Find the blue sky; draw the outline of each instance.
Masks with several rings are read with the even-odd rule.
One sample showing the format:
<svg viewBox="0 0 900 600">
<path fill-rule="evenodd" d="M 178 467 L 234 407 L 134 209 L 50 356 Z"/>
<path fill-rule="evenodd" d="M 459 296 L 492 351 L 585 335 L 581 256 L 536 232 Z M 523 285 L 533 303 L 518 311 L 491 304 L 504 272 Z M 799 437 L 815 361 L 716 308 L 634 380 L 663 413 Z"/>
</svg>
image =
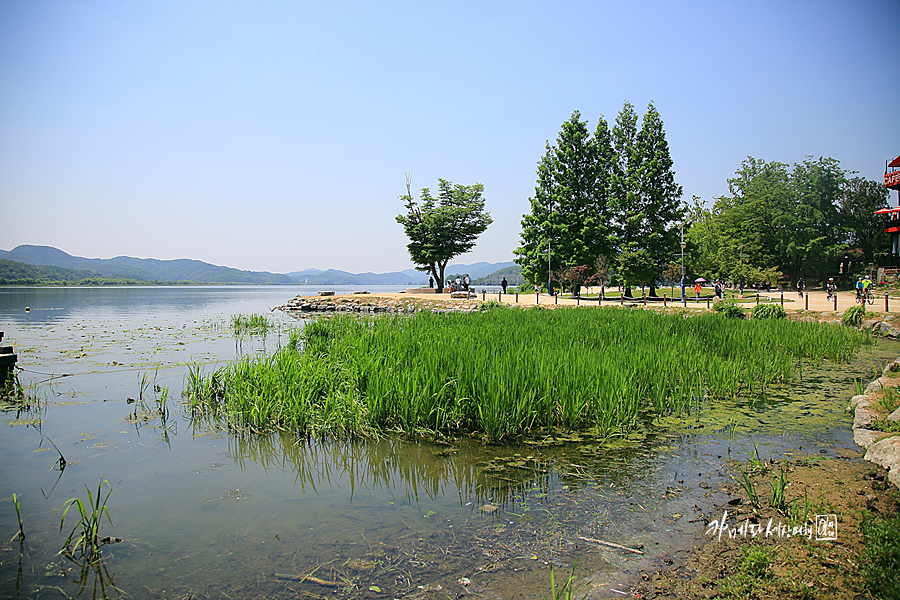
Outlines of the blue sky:
<svg viewBox="0 0 900 600">
<path fill-rule="evenodd" d="M 494 221 L 473 251 L 453 262 L 511 261 L 545 145 L 576 108 L 594 127 L 600 114 L 611 122 L 627 99 L 641 115 L 652 100 L 661 114 L 685 200 L 696 194 L 708 202 L 727 192 L 727 181 L 747 155 L 792 164 L 809 155 L 834 157 L 847 169 L 880 181 L 886 161 L 900 154 L 900 2 L 453 2 L 27 2 L 0 1 L 0 250 L 27 243 L 49 245 L 86 257 L 192 258 L 243 269 L 288 272 L 310 267 L 379 272 L 409 268 L 405 235 L 393 218 L 403 210 L 404 172 L 412 172 L 414 190 L 435 186 L 439 177 L 466 184 L 481 182 Z"/>
</svg>

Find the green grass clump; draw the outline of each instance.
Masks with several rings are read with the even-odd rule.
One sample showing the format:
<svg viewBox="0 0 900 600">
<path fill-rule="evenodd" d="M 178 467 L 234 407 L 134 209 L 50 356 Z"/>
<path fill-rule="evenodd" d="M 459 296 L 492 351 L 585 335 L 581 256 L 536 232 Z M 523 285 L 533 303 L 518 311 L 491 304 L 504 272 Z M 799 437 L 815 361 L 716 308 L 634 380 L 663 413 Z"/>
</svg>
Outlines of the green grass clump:
<svg viewBox="0 0 900 600">
<path fill-rule="evenodd" d="M 742 319 L 746 318 L 746 314 L 742 307 L 735 302 L 730 300 L 728 301 L 721 301 L 714 304 L 713 308 L 715 312 L 724 315 L 725 317 Z"/>
<path fill-rule="evenodd" d="M 185 389 L 195 415 L 223 419 L 232 427 L 253 430 L 283 429 L 302 435 L 368 436 L 381 431 L 475 433 L 493 441 L 513 438 L 537 430 L 593 430 L 601 437 L 633 429 L 647 416 L 686 411 L 703 399 L 729 399 L 743 393 L 758 393 L 773 383 L 788 381 L 799 360 L 817 363 L 824 359 L 845 361 L 871 337 L 865 332 L 823 324 L 773 320 L 753 321 L 721 318 L 711 313 L 689 316 L 612 308 L 584 308 L 557 310 L 491 310 L 467 314 L 422 312 L 411 316 L 354 317 L 341 315 L 308 323 L 283 349 L 270 356 L 250 356 L 206 374 L 198 367 L 191 368 Z"/>
<path fill-rule="evenodd" d="M 841 319 L 842 325 L 857 327 L 861 325 L 865 317 L 866 311 L 864 303 L 848 308 L 844 313 Z"/>
<path fill-rule="evenodd" d="M 787 314 L 784 308 L 779 304 L 757 304 L 752 311 L 752 319 L 782 319 L 786 318 Z"/>
<path fill-rule="evenodd" d="M 866 548 L 865 553 L 866 559 L 863 565 L 863 571 L 866 578 L 868 588 L 876 598 L 900 598 L 900 517 L 885 518 L 867 517 L 860 523 Z"/>
<path fill-rule="evenodd" d="M 88 502 L 84 503 L 80 498 L 72 498 L 64 503 L 60 526 L 60 532 L 64 527 L 66 516 L 71 508 L 76 507 L 79 519 L 63 544 L 60 553 L 74 559 L 78 555 L 89 563 L 96 562 L 100 557 L 101 548 L 105 543 L 99 535 L 100 523 L 104 513 L 111 526 L 112 522 L 106 505 L 113 490 L 108 481 L 101 479 L 95 494 L 85 485 L 88 496 Z M 104 485 L 109 489 L 105 496 L 101 495 Z"/>
<path fill-rule="evenodd" d="M 764 547 L 755 547 L 746 552 L 741 565 L 741 571 L 749 577 L 758 578 L 763 577 L 771 564 L 772 558 L 769 549 Z"/>
<path fill-rule="evenodd" d="M 266 315 L 258 314 L 247 315 L 239 314 L 232 316 L 232 327 L 235 335 L 265 335 L 271 325 Z"/>
</svg>

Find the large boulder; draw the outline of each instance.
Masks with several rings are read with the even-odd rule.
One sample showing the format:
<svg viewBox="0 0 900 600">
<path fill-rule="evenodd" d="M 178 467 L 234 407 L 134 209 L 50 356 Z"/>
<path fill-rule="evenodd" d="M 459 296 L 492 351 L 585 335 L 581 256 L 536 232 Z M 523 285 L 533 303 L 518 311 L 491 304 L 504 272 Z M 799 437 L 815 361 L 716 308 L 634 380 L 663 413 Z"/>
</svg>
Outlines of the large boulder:
<svg viewBox="0 0 900 600">
<path fill-rule="evenodd" d="M 870 446 L 865 456 L 865 460 L 872 462 L 881 466 L 889 471 L 889 480 L 900 489 L 900 436 L 895 436 L 883 439 Z"/>
</svg>

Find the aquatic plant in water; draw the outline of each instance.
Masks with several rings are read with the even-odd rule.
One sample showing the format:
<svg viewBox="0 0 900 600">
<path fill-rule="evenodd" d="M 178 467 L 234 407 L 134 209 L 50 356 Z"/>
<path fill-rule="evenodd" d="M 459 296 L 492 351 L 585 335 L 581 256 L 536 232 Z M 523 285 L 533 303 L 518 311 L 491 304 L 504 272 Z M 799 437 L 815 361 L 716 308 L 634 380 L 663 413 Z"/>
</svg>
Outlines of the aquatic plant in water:
<svg viewBox="0 0 900 600">
<path fill-rule="evenodd" d="M 413 316 L 354 317 L 346 315 L 309 323 L 274 355 L 247 357 L 205 374 L 197 365 L 190 368 L 184 391 L 194 413 L 221 418 L 232 428 L 257 431 L 281 429 L 304 435 L 369 436 L 381 431 L 461 433 L 476 431 L 488 439 L 501 440 L 539 429 L 592 430 L 600 437 L 635 428 L 641 420 L 652 415 L 686 411 L 703 399 L 731 399 L 742 393 L 759 393 L 774 383 L 787 381 L 801 361 L 817 364 L 826 359 L 846 362 L 862 344 L 870 343 L 869 333 L 824 324 L 771 320 L 752 321 L 720 318 L 712 314 L 686 316 L 617 309 L 582 308 L 556 311 L 534 310 L 491 310 L 471 314 L 423 312 Z"/>
<path fill-rule="evenodd" d="M 255 314 L 247 315 L 240 314 L 232 316 L 232 326 L 234 334 L 238 336 L 243 335 L 265 335 L 270 327 L 270 323 L 267 317 L 261 314 Z"/>
<path fill-rule="evenodd" d="M 79 498 L 71 498 L 64 503 L 60 526 L 60 532 L 64 528 L 66 516 L 71 508 L 75 506 L 79 518 L 63 544 L 60 553 L 74 559 L 79 556 L 90 563 L 99 560 L 101 548 L 105 543 L 99 534 L 101 518 L 105 514 L 111 527 L 112 522 L 106 505 L 113 490 L 108 481 L 102 478 L 94 495 L 85 483 L 88 500 L 86 504 Z M 104 485 L 109 489 L 105 496 L 102 493 Z"/>
</svg>

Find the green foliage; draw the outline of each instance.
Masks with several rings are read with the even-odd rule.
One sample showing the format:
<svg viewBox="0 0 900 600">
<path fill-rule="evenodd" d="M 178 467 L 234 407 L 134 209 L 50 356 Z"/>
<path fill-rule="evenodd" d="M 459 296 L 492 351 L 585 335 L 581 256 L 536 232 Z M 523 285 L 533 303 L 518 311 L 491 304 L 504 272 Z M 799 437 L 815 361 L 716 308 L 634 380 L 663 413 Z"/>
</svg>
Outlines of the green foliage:
<svg viewBox="0 0 900 600">
<path fill-rule="evenodd" d="M 783 463 L 771 484 L 770 503 L 771 507 L 785 514 L 790 504 L 786 498 L 786 489 L 788 485 L 786 467 Z"/>
<path fill-rule="evenodd" d="M 841 214 L 850 236 L 851 246 L 862 250 L 861 264 L 868 264 L 875 260 L 875 252 L 882 252 L 889 247 L 889 235 L 884 232 L 884 217 L 875 214 L 877 210 L 888 208 L 888 191 L 884 186 L 882 181 L 868 180 L 861 177 L 854 177 L 845 182 L 843 195 L 841 201 Z"/>
<path fill-rule="evenodd" d="M 104 544 L 99 534 L 101 518 L 105 514 L 111 527 L 112 522 L 106 505 L 113 490 L 108 481 L 102 478 L 94 495 L 85 484 L 88 500 L 87 504 L 78 498 L 69 499 L 64 503 L 60 526 L 62 532 L 65 522 L 66 516 L 73 505 L 77 510 L 79 519 L 65 541 L 60 552 L 72 558 L 79 556 L 89 562 L 99 561 L 101 548 Z M 105 496 L 102 494 L 104 485 L 109 489 Z"/>
<path fill-rule="evenodd" d="M 541 593 L 543 600 L 572 600 L 573 596 L 575 592 L 573 583 L 574 583 L 575 564 L 573 563 L 572 570 L 567 579 L 560 585 L 556 585 L 554 569 L 551 561 L 550 568 L 550 582 L 551 594 L 549 599 Z"/>
<path fill-rule="evenodd" d="M 640 286 L 645 285 L 650 283 L 659 271 L 658 267 L 653 258 L 647 250 L 642 249 L 634 251 L 627 251 L 620 254 L 618 260 L 619 274 L 627 287 Z"/>
<path fill-rule="evenodd" d="M 657 277 L 678 245 L 676 222 L 683 217 L 679 201 L 682 190 L 674 181 L 674 171 L 661 119 L 653 104 L 649 104 L 639 130 L 637 116 L 632 105 L 626 101 L 611 130 L 602 116 L 592 136 L 577 110 L 563 125 L 554 145 L 547 144 L 545 154 L 538 166 L 535 193 L 530 200 L 530 212 L 522 217 L 521 246 L 514 251 L 525 278 L 532 283 L 548 281 L 548 268 L 564 272 L 580 265 L 595 265 L 600 257 L 606 257 L 606 266 L 617 264 L 619 253 L 642 253 L 639 272 L 632 270 L 626 276 L 650 284 L 652 294 Z M 605 271 L 596 281 L 607 281 L 610 274 Z M 629 257 L 627 265 L 636 262 Z"/>
<path fill-rule="evenodd" d="M 746 314 L 743 308 L 736 302 L 728 300 L 724 300 L 715 303 L 713 306 L 713 310 L 717 313 L 724 315 L 725 317 L 732 318 L 742 319 L 746 318 Z"/>
<path fill-rule="evenodd" d="M 484 210 L 483 185 L 479 183 L 469 186 L 454 183 L 439 178 L 438 197 L 434 198 L 428 188 L 422 188 L 420 198 L 421 204 L 412 197 L 410 176 L 407 174 L 407 194 L 400 196 L 407 208 L 407 215 L 397 215 L 396 221 L 402 225 L 410 242 L 407 246 L 412 261 L 418 270 L 433 275 L 438 289 L 443 289 L 445 269 L 450 259 L 471 250 L 477 238 L 492 222 L 491 215 Z"/>
<path fill-rule="evenodd" d="M 780 304 L 768 303 L 755 305 L 750 316 L 755 320 L 764 319 L 784 319 L 788 316 L 785 310 Z"/>
<path fill-rule="evenodd" d="M 749 577 L 758 578 L 762 578 L 765 574 L 772 562 L 772 558 L 769 549 L 764 547 L 754 547 L 745 552 L 741 565 L 741 571 Z"/>
<path fill-rule="evenodd" d="M 733 476 L 731 478 L 738 482 L 747 495 L 749 503 L 755 508 L 760 508 L 760 502 L 756 486 L 752 479 L 751 475 L 749 471 L 744 471 L 743 467 L 737 466 L 738 470 L 741 476 L 739 479 Z"/>
<path fill-rule="evenodd" d="M 574 111 L 569 120 L 563 123 L 554 145 L 546 144 L 545 153 L 538 165 L 534 197 L 530 198 L 530 212 L 522 217 L 521 246 L 515 250 L 516 261 L 522 268 L 524 278 L 532 283 L 546 282 L 548 278 L 548 257 L 551 268 L 563 269 L 577 265 L 592 264 L 596 256 L 609 250 L 610 220 L 608 205 L 609 182 L 612 166 L 612 150 L 610 146 L 608 128 L 604 119 L 600 118 L 593 137 L 578 111 Z M 549 239 L 551 256 L 547 256 Z"/>
<path fill-rule="evenodd" d="M 868 516 L 863 519 L 861 526 L 864 542 L 866 559 L 863 563 L 863 570 L 869 589 L 876 598 L 889 599 L 900 598 L 900 517 L 881 518 Z"/>
<path fill-rule="evenodd" d="M 729 399 L 749 389 L 759 392 L 774 382 L 787 380 L 799 355 L 815 363 L 825 358 L 847 360 L 858 346 L 871 340 L 866 332 L 820 324 L 773 321 L 750 322 L 703 314 L 690 317 L 614 309 L 576 308 L 564 310 L 492 310 L 467 314 L 422 312 L 412 316 L 388 316 L 366 319 L 344 316 L 309 322 L 287 347 L 269 357 L 250 356 L 206 374 L 192 365 L 185 390 L 194 414 L 224 420 L 230 428 L 255 430 L 281 429 L 304 435 L 375 435 L 379 431 L 476 432 L 493 441 L 525 435 L 535 428 L 596 430 L 601 436 L 635 428 L 645 413 L 685 412 L 700 398 Z M 609 348 L 627 348 L 629 352 L 608 352 Z"/>
<path fill-rule="evenodd" d="M 21 517 L 20 504 L 19 500 L 16 493 L 12 493 L 12 500 L 15 510 L 17 518 L 19 530 L 16 533 L 10 540 L 10 542 L 14 541 L 17 537 L 21 541 L 25 541 L 25 535 L 23 522 Z"/>
<path fill-rule="evenodd" d="M 864 303 L 848 308 L 844 313 L 841 319 L 842 324 L 847 326 L 858 327 L 861 325 L 866 315 L 866 311 Z"/>
<path fill-rule="evenodd" d="M 837 159 L 808 157 L 800 163 L 792 165 L 748 157 L 729 181 L 729 194 L 718 198 L 712 207 L 704 207 L 696 196 L 687 218 L 690 225 L 685 234 L 687 267 L 689 272 L 711 278 L 724 277 L 737 282 L 754 283 L 777 282 L 781 272 L 787 273 L 793 282 L 801 275 L 812 279 L 837 274 L 845 255 L 852 250 L 861 255 L 853 259 L 854 265 L 867 264 L 874 260 L 875 253 L 886 249 L 887 240 L 883 232 L 883 221 L 874 211 L 886 206 L 887 194 L 880 181 L 868 181 L 861 178 L 848 179 Z"/>
<path fill-rule="evenodd" d="M 271 325 L 266 315 L 258 314 L 247 315 L 239 314 L 232 316 L 232 325 L 233 331 L 235 336 L 250 335 L 265 335 Z"/>
</svg>

